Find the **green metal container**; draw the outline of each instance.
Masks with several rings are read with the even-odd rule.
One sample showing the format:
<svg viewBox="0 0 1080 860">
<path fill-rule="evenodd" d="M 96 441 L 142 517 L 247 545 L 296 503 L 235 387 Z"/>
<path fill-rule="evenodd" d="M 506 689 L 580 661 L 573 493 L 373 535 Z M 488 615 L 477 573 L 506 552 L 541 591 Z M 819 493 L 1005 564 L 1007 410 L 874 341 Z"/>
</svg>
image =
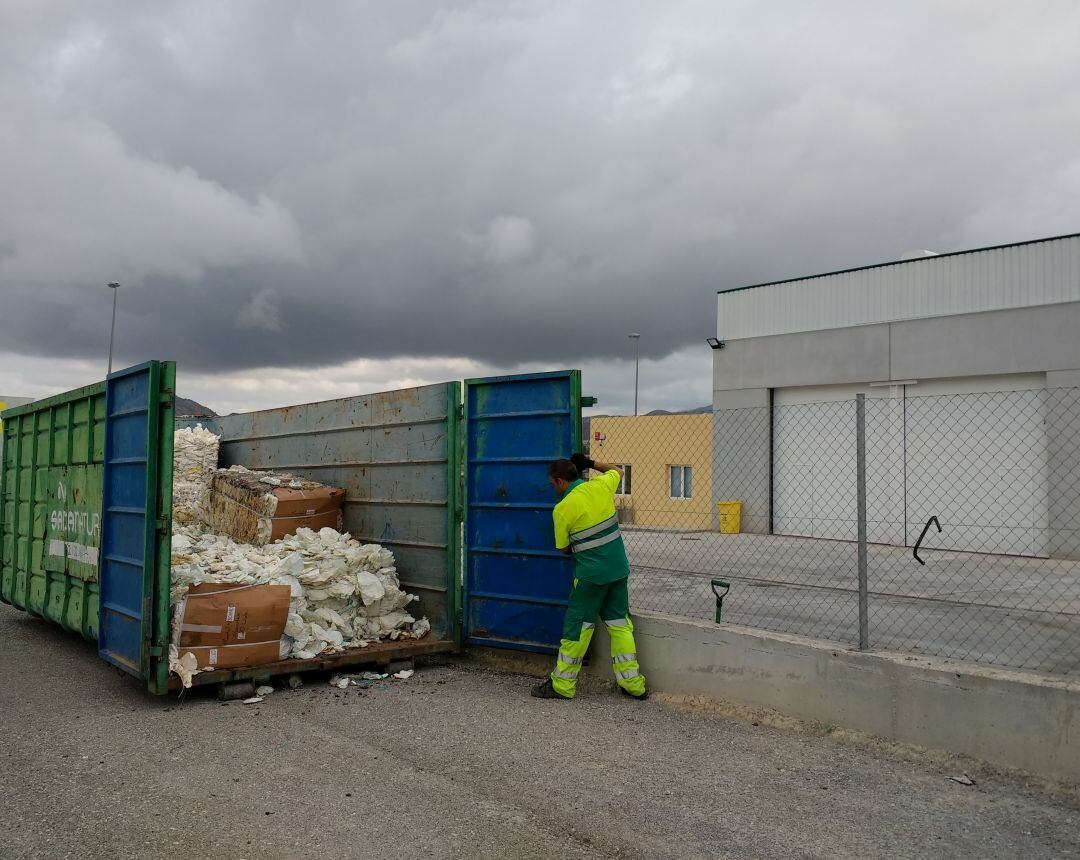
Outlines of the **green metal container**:
<svg viewBox="0 0 1080 860">
<path fill-rule="evenodd" d="M 96 642 L 99 610 L 98 564 L 105 443 L 105 382 L 100 383 L 3 412 L 4 459 L 0 495 L 0 556 L 5 560 L 0 571 L 0 599 L 30 613 L 55 622 Z"/>
<path fill-rule="evenodd" d="M 396 554 L 403 589 L 420 597 L 415 611 L 431 620 L 431 633 L 422 639 L 389 641 L 309 660 L 286 660 L 259 666 L 199 673 L 194 683 L 209 684 L 450 651 L 467 641 L 494 640 L 502 647 L 554 651 L 560 628 L 547 617 L 562 613 L 557 600 L 537 600 L 534 570 L 543 561 L 569 562 L 549 548 L 551 496 L 544 467 L 550 459 L 580 446 L 580 371 L 562 371 L 470 381 L 470 392 L 484 392 L 490 408 L 463 428 L 462 385 L 452 382 L 222 417 L 210 425 L 221 438 L 220 465 L 281 470 L 345 489 L 344 528 L 360 541 L 384 544 Z M 162 694 L 178 683 L 168 672 L 170 602 L 175 364 L 153 361 L 114 373 L 101 383 L 5 411 L 0 489 L 0 600 L 96 641 L 101 659 L 145 681 L 150 692 Z M 468 535 L 462 531 L 467 486 L 474 492 Z M 462 565 L 472 573 L 471 588 L 463 591 Z M 527 565 L 533 577 L 520 577 L 516 565 Z M 522 544 L 526 532 L 534 537 L 536 548 Z M 489 489 L 495 501 L 486 503 L 480 492 Z M 488 568 L 505 575 L 496 583 Z"/>
<path fill-rule="evenodd" d="M 0 601 L 56 623 L 97 643 L 100 658 L 144 680 L 152 693 L 163 694 L 177 681 L 168 672 L 175 364 L 151 362 L 117 372 L 101 383 L 5 411 L 0 479 Z M 421 596 L 417 610 L 432 622 L 432 634 L 421 641 L 398 640 L 310 661 L 289 660 L 263 666 L 201 673 L 195 683 L 213 683 L 383 659 L 399 659 L 456 648 L 460 637 L 461 385 L 450 383 L 216 418 L 212 429 L 222 437 L 221 464 L 281 470 L 346 488 L 345 529 L 362 541 L 384 543 L 396 553 L 405 589 Z"/>
<path fill-rule="evenodd" d="M 150 362 L 112 374 L 106 381 L 4 412 L 3 482 L 0 486 L 0 600 L 65 627 L 97 643 L 101 658 L 147 681 L 150 690 L 161 694 L 168 686 L 167 662 L 173 443 L 173 391 L 176 367 L 170 362 Z"/>
</svg>

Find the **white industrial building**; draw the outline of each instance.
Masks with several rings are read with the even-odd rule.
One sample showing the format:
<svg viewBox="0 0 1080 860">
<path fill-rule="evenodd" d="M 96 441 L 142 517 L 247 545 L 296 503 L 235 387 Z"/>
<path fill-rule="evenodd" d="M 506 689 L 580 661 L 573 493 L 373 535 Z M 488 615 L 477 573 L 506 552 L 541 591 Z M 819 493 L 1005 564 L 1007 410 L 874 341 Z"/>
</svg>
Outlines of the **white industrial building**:
<svg viewBox="0 0 1080 860">
<path fill-rule="evenodd" d="M 746 531 L 853 539 L 855 439 L 851 431 L 851 404 L 860 392 L 866 399 L 869 540 L 910 546 L 932 514 L 944 524 L 936 547 L 1033 556 L 1080 558 L 1080 234 L 919 258 L 723 291 L 718 294 L 717 338 L 724 346 L 714 351 L 715 464 L 714 499 L 741 498 Z"/>
</svg>

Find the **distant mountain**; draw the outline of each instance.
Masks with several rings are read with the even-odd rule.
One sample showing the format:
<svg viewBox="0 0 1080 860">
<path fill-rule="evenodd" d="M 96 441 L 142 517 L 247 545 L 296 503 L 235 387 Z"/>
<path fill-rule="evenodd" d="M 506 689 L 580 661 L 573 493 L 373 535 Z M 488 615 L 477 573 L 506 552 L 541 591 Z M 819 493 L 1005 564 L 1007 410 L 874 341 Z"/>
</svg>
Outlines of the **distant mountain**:
<svg viewBox="0 0 1080 860">
<path fill-rule="evenodd" d="M 216 412 L 209 408 L 193 400 L 180 397 L 175 398 L 175 415 L 180 416 L 211 417 L 218 417 Z"/>
<path fill-rule="evenodd" d="M 647 413 L 647 416 L 656 416 L 682 414 L 710 414 L 713 410 L 711 404 L 699 407 L 690 409 L 670 411 L 666 410 L 655 410 Z"/>
</svg>

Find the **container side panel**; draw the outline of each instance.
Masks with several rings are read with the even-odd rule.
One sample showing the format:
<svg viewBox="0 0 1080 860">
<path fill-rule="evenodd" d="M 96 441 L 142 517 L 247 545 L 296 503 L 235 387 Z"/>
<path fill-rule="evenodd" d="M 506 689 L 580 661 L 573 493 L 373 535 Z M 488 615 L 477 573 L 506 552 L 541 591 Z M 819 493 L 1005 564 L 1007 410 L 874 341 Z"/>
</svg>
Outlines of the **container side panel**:
<svg viewBox="0 0 1080 860">
<path fill-rule="evenodd" d="M 580 448 L 580 375 L 578 371 L 559 372 L 474 380 L 466 382 L 466 480 L 465 567 L 466 631 L 469 643 L 550 652 L 557 648 L 572 577 L 572 561 L 554 548 L 551 512 L 556 500 L 545 471 L 552 460 L 569 455 Z"/>
<path fill-rule="evenodd" d="M 80 633 L 91 640 L 97 639 L 99 594 L 98 575 L 101 527 L 105 410 L 105 382 L 21 406 L 5 413 L 3 463 L 0 473 L 0 599 Z"/>
<path fill-rule="evenodd" d="M 457 460 L 451 406 L 457 402 L 459 384 L 447 383 L 218 418 L 214 429 L 222 435 L 221 465 L 284 471 L 346 490 L 343 512 L 344 528 L 358 540 L 383 544 L 393 551 L 403 588 L 421 599 L 408 608 L 415 616 L 427 615 L 436 638 L 452 637 L 455 624 L 453 590 L 457 576 L 456 543 L 449 538 L 455 519 L 450 481 Z"/>
<path fill-rule="evenodd" d="M 193 428 L 200 425 L 204 428 L 218 435 L 221 434 L 220 424 L 216 417 L 199 417 L 175 416 L 173 420 L 174 422 L 174 429 Z"/>
</svg>

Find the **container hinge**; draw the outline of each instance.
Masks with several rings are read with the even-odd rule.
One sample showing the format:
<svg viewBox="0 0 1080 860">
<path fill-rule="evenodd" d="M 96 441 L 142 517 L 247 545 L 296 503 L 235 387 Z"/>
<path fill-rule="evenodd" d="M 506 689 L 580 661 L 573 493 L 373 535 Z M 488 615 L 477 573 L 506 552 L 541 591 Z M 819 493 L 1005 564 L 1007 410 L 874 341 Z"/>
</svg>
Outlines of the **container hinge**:
<svg viewBox="0 0 1080 860">
<path fill-rule="evenodd" d="M 163 648 L 160 646 L 151 646 L 149 650 L 150 656 L 155 657 L 159 657 L 163 656 Z"/>
<path fill-rule="evenodd" d="M 174 405 L 173 392 L 170 390 L 165 390 L 160 394 L 159 403 L 166 408 L 172 408 Z"/>
<path fill-rule="evenodd" d="M 155 521 L 155 528 L 157 532 L 162 533 L 168 531 L 170 525 L 169 518 L 162 516 L 158 516 Z"/>
</svg>

